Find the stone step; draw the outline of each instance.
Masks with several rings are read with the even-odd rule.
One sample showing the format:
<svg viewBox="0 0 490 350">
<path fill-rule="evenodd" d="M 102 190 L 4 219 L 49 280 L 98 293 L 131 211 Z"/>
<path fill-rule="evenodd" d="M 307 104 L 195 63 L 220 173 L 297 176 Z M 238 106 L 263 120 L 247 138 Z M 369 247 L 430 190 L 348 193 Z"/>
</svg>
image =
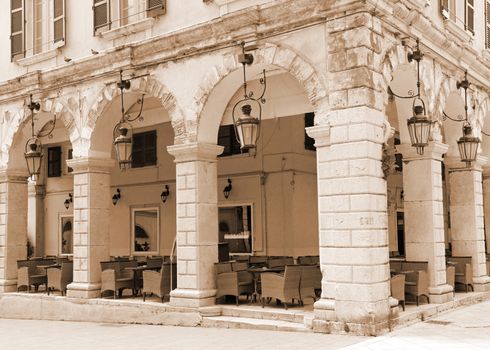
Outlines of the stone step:
<svg viewBox="0 0 490 350">
<path fill-rule="evenodd" d="M 257 319 L 274 320 L 292 322 L 304 324 L 305 322 L 305 317 L 304 313 L 298 312 L 294 310 L 285 310 L 281 309 L 275 310 L 271 310 L 270 308 L 252 307 L 248 307 L 242 305 L 238 307 L 222 307 L 221 316 L 231 316 L 235 317 Z"/>
<path fill-rule="evenodd" d="M 204 327 L 242 329 L 267 330 L 272 331 L 304 332 L 312 332 L 312 329 L 307 327 L 302 323 L 298 323 L 285 321 L 261 319 L 241 317 L 223 316 L 218 316 L 216 317 L 205 317 L 204 316 L 200 326 Z"/>
</svg>

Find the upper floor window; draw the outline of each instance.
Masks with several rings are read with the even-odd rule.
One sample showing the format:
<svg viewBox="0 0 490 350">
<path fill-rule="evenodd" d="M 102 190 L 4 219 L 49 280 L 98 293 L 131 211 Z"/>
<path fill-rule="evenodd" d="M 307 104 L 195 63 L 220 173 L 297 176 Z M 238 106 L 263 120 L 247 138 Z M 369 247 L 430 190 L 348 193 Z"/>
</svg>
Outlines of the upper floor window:
<svg viewBox="0 0 490 350">
<path fill-rule="evenodd" d="M 485 0 L 485 47 L 486 49 L 490 49 L 490 0 Z"/>
<path fill-rule="evenodd" d="M 458 25 L 463 27 L 464 29 L 474 33 L 474 18 L 475 0 L 441 0 L 441 10 L 442 14 L 446 19 L 450 19 Z"/>
<path fill-rule="evenodd" d="M 131 167 L 136 168 L 154 165 L 156 165 L 157 159 L 157 155 L 156 138 L 157 140 L 156 129 L 151 131 L 138 133 L 133 134 L 132 157 Z"/>
<path fill-rule="evenodd" d="M 316 151 L 315 142 L 315 140 L 308 135 L 307 134 L 305 129 L 304 134 L 304 143 L 305 149 L 309 150 Z M 315 114 L 312 112 L 308 113 L 306 113 L 304 117 L 304 126 L 305 128 L 314 126 L 314 118 Z"/>
<path fill-rule="evenodd" d="M 148 17 L 158 16 L 164 14 L 166 10 L 166 0 L 94 0 L 93 8 L 94 18 L 94 35 L 100 31 L 104 31 L 123 26 L 140 21 Z"/>
<path fill-rule="evenodd" d="M 11 34 L 11 59 L 12 61 L 49 51 L 61 46 L 65 44 L 65 0 L 10 0 Z"/>
<path fill-rule="evenodd" d="M 219 129 L 218 136 L 218 145 L 223 146 L 224 148 L 222 154 L 218 156 L 228 156 L 242 153 L 240 146 L 240 144 L 237 140 L 234 125 L 221 125 Z M 248 152 L 247 150 L 242 152 Z"/>
</svg>

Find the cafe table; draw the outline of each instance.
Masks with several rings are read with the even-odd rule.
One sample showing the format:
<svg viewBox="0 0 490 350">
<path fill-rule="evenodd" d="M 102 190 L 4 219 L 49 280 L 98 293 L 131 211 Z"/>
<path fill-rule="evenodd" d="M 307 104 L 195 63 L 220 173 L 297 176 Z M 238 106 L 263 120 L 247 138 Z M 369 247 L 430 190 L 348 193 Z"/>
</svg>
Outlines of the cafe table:
<svg viewBox="0 0 490 350">
<path fill-rule="evenodd" d="M 142 286 L 140 286 L 139 282 L 142 277 L 142 272 L 148 270 L 158 270 L 162 267 L 160 266 L 156 266 L 150 267 L 146 265 L 143 265 L 139 266 L 134 266 L 126 267 L 123 269 L 133 271 L 133 294 L 134 296 L 138 296 L 140 292 Z"/>
</svg>

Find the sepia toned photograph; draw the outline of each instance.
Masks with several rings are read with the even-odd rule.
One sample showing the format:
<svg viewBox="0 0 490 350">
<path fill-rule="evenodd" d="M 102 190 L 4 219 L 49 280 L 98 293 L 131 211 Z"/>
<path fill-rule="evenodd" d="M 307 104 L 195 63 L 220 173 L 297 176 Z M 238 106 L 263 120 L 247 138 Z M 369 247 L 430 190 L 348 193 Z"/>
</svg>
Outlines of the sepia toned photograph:
<svg viewBox="0 0 490 350">
<path fill-rule="evenodd" d="M 0 205 L 0 350 L 69 348 L 78 349 L 234 349 L 373 349 L 490 349 L 490 0 L 0 0 Z"/>
</svg>

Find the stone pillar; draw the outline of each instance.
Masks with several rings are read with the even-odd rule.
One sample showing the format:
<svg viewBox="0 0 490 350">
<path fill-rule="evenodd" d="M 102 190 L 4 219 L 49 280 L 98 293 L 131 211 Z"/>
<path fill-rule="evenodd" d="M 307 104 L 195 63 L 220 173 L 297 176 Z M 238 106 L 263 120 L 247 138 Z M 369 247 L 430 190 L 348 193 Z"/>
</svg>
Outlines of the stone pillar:
<svg viewBox="0 0 490 350">
<path fill-rule="evenodd" d="M 477 160 L 467 167 L 458 159 L 446 159 L 446 164 L 449 169 L 450 201 L 451 237 L 452 249 L 452 256 L 471 256 L 472 260 L 474 291 L 487 291 L 490 287 L 490 279 L 487 275 L 484 236 L 483 203 L 482 167 L 487 161 L 486 157 L 478 156 Z"/>
<path fill-rule="evenodd" d="M 482 175 L 483 181 L 482 186 L 483 184 L 483 198 L 484 220 L 485 236 L 486 250 L 486 254 L 490 254 L 490 167 L 484 167 Z"/>
<path fill-rule="evenodd" d="M 8 292 L 17 290 L 17 260 L 25 259 L 27 255 L 27 176 L 20 174 L 16 174 L 7 170 L 1 170 L 0 173 L 0 292 Z"/>
<path fill-rule="evenodd" d="M 74 180 L 73 203 L 74 226 L 73 235 L 73 258 L 74 262 L 73 281 L 67 288 L 68 297 L 87 298 L 100 297 L 100 261 L 109 260 L 110 244 L 109 230 L 111 201 L 110 182 L 110 172 L 116 162 L 112 159 L 86 158 L 76 158 L 67 161 L 68 166 L 73 167 Z"/>
<path fill-rule="evenodd" d="M 175 157 L 176 168 L 177 242 L 177 288 L 170 293 L 170 305 L 196 308 L 214 304 L 216 296 L 214 263 L 218 261 L 218 220 L 217 197 L 217 155 L 222 152 L 223 147 L 211 144 L 194 143 L 190 144 L 175 145 L 167 147 L 168 152 Z"/>
<path fill-rule="evenodd" d="M 424 150 L 424 155 L 418 155 L 415 148 L 408 144 L 397 145 L 397 150 L 403 154 L 404 165 L 403 170 L 404 210 L 405 220 L 405 237 L 406 261 L 428 261 L 430 303 L 443 303 L 453 299 L 452 287 L 446 283 L 445 244 L 444 227 L 442 179 L 441 166 L 442 156 L 448 149 L 447 145 L 437 142 L 431 142 Z"/>
<path fill-rule="evenodd" d="M 387 187 L 383 175 L 381 162 L 382 156 L 382 146 L 386 127 L 384 113 L 367 107 L 359 107 L 330 112 L 328 118 L 329 126 L 322 125 L 306 129 L 308 134 L 315 139 L 317 150 L 317 164 L 319 215 L 319 228 L 320 262 L 323 276 L 321 299 L 314 304 L 315 314 L 314 328 L 321 332 L 353 332 L 358 334 L 373 335 L 388 330 L 390 311 L 389 299 L 390 293 L 389 280 L 387 216 Z"/>
<path fill-rule="evenodd" d="M 33 250 L 32 253 L 33 256 L 44 256 L 44 209 L 45 185 L 37 185 L 33 182 L 28 183 L 28 221 L 27 225 L 28 229 L 28 239 Z"/>
</svg>

